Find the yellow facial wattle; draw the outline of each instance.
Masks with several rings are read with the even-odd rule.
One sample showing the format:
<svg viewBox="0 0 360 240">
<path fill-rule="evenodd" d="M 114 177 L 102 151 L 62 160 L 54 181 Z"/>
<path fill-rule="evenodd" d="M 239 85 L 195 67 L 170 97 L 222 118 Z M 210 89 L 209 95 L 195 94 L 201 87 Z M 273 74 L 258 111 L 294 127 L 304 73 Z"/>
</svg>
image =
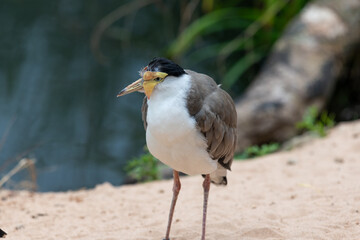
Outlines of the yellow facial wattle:
<svg viewBox="0 0 360 240">
<path fill-rule="evenodd" d="M 166 76 L 168 75 L 167 73 L 159 72 L 154 72 L 146 71 L 143 75 L 143 81 L 144 79 L 143 86 L 144 90 L 147 97 L 149 99 L 156 85 L 163 81 Z"/>
</svg>

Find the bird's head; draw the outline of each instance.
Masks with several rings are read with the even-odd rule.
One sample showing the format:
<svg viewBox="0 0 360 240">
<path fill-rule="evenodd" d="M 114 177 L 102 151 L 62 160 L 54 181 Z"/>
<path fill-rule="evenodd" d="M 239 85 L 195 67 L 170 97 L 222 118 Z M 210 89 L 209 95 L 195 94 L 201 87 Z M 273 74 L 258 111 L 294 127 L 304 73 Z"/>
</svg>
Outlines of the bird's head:
<svg viewBox="0 0 360 240">
<path fill-rule="evenodd" d="M 144 92 L 148 99 L 149 99 L 155 87 L 162 82 L 169 76 L 178 77 L 184 74 L 186 74 L 183 68 L 171 61 L 165 58 L 154 58 L 149 64 L 140 71 L 141 78 L 137 80 L 123 89 L 117 96 L 122 96 L 136 91 L 140 92 Z"/>
</svg>

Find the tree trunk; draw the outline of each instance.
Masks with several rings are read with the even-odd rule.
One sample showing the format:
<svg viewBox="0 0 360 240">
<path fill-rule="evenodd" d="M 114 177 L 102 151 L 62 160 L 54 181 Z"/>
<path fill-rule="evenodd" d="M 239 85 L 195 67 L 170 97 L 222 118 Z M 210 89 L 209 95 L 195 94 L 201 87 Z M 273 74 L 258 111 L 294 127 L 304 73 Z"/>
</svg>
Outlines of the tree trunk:
<svg viewBox="0 0 360 240">
<path fill-rule="evenodd" d="M 237 152 L 251 145 L 272 141 L 283 141 L 295 135 L 297 131 L 295 126 L 297 121 L 301 121 L 304 112 L 309 106 L 314 105 L 321 109 L 331 96 L 334 86 L 344 64 L 352 51 L 359 50 L 360 36 L 360 0 L 316 0 L 303 9 L 299 16 L 291 22 L 284 34 L 277 42 L 264 67 L 259 75 L 241 98 L 236 101 L 236 107 L 238 115 L 238 130 L 239 134 Z"/>
</svg>

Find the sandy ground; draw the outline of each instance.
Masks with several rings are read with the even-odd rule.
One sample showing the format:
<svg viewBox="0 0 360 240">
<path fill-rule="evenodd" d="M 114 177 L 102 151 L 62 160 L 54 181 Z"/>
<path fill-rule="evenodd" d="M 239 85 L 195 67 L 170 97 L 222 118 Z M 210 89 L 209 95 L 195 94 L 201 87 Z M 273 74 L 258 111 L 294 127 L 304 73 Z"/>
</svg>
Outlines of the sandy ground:
<svg viewBox="0 0 360 240">
<path fill-rule="evenodd" d="M 250 161 L 234 162 L 232 171 L 228 176 L 228 187 L 211 186 L 208 213 L 207 240 L 231 239 L 235 240 L 274 239 L 337 239 L 341 240 L 360 239 L 360 121 L 351 123 L 342 124 L 331 131 L 326 138 L 313 140 L 302 146 L 290 151 L 270 155 Z M 172 180 L 129 186 L 114 187 L 106 182 L 90 190 L 71 191 L 62 193 L 39 193 L 0 191 L 0 228 L 8 233 L 7 239 L 19 240 L 40 239 L 100 239 L 104 240 L 133 239 L 154 239 L 161 240 L 164 236 L 171 196 Z M 175 213 L 171 236 L 172 240 L 199 239 L 201 231 L 202 203 L 202 178 L 198 176 L 181 178 L 182 186 Z"/>
</svg>

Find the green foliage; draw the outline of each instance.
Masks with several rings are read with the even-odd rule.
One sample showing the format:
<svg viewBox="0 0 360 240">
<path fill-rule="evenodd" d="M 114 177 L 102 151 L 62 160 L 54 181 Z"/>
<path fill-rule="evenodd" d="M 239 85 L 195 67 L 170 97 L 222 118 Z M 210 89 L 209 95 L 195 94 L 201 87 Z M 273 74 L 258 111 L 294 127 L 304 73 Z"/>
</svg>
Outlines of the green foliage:
<svg viewBox="0 0 360 240">
<path fill-rule="evenodd" d="M 218 73 L 221 77 L 222 81 L 222 88 L 228 89 L 235 85 L 243 89 L 255 75 L 259 68 L 258 63 L 266 57 L 273 44 L 280 36 L 288 23 L 305 5 L 310 0 L 256 0 L 252 1 L 238 0 L 215 1 L 202 0 L 202 10 L 206 13 L 191 23 L 178 37 L 169 48 L 168 52 L 168 56 L 172 58 L 177 58 L 187 53 L 192 61 L 199 62 L 206 60 L 216 63 Z"/>
<path fill-rule="evenodd" d="M 145 153 L 139 157 L 137 158 L 133 158 L 130 162 L 129 161 L 125 167 L 125 169 L 126 173 L 131 177 L 135 179 L 139 182 L 145 182 L 160 179 L 158 160 L 150 154 L 146 147 L 145 149 Z"/>
<path fill-rule="evenodd" d="M 255 145 L 253 146 L 251 146 L 246 149 L 240 154 L 234 157 L 237 159 L 246 159 L 258 157 L 262 156 L 275 152 L 280 148 L 280 144 L 278 143 L 271 143 L 267 144 L 263 144 L 259 146 Z"/>
<path fill-rule="evenodd" d="M 313 106 L 310 106 L 306 111 L 303 117 L 302 121 L 297 123 L 296 126 L 299 129 L 308 131 L 313 132 L 317 134 L 323 138 L 326 134 L 326 129 L 333 127 L 335 123 L 334 118 L 334 114 L 329 114 L 325 111 L 324 111 L 319 115 L 319 111 L 317 107 Z"/>
</svg>

